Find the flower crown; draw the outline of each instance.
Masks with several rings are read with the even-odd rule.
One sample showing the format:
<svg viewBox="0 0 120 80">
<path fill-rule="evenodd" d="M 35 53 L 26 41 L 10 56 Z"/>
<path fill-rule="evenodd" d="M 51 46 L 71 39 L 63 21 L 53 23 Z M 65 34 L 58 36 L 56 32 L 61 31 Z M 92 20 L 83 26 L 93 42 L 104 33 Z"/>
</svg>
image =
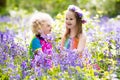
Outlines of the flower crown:
<svg viewBox="0 0 120 80">
<path fill-rule="evenodd" d="M 68 10 L 71 10 L 77 13 L 80 18 L 82 19 L 83 15 L 82 11 L 76 6 L 74 5 L 69 5 Z M 86 23 L 86 21 L 84 20 L 82 20 L 82 23 Z"/>
</svg>

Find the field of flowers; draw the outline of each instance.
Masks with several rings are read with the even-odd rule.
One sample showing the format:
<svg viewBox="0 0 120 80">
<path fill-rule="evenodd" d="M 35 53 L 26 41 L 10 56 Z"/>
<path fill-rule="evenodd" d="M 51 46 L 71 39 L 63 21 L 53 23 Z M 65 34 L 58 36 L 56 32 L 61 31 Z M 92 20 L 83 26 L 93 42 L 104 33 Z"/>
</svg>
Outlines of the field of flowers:
<svg viewBox="0 0 120 80">
<path fill-rule="evenodd" d="M 52 51 L 53 55 L 52 56 L 52 67 L 51 69 L 48 63 L 48 65 L 44 65 L 44 60 L 43 58 L 47 56 L 41 52 L 40 51 L 38 55 L 36 55 L 34 60 L 29 59 L 29 44 L 31 40 L 33 35 L 31 31 L 30 23 L 29 22 L 30 18 L 30 14 L 26 14 L 25 12 L 12 12 L 11 11 L 10 16 L 0 16 L 0 79 L 3 80 L 55 80 L 119 80 L 120 78 L 120 18 L 119 16 L 115 18 L 110 18 L 105 16 L 101 16 L 97 15 L 93 17 L 88 16 L 87 14 L 86 17 L 87 23 L 83 25 L 83 29 L 86 31 L 87 35 L 87 44 L 84 52 L 82 57 L 81 58 L 77 56 L 77 54 L 73 51 L 69 50 L 65 50 L 61 51 L 59 47 L 61 36 L 64 30 L 63 24 L 64 18 L 63 13 L 59 14 L 55 17 L 55 21 L 53 25 L 53 35 L 47 37 L 51 37 L 53 39 L 53 43 L 54 47 Z"/>
</svg>

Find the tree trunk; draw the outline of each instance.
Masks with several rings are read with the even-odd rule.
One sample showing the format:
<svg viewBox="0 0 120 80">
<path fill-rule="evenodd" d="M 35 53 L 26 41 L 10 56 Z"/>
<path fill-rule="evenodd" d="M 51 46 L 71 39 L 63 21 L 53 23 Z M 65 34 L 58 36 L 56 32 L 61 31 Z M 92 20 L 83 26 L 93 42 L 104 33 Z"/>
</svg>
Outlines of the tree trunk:
<svg viewBox="0 0 120 80">
<path fill-rule="evenodd" d="M 1 8 L 5 8 L 6 6 L 6 0 L 0 0 L 0 6 Z"/>
</svg>

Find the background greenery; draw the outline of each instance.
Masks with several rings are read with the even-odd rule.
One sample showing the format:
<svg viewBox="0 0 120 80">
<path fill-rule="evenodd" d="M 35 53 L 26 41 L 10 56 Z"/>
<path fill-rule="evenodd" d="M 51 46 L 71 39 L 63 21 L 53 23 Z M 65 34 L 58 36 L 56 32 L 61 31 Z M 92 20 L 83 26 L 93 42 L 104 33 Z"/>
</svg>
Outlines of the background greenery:
<svg viewBox="0 0 120 80">
<path fill-rule="evenodd" d="M 14 80 L 49 80 L 47 79 L 56 80 L 60 80 L 61 78 L 64 80 L 120 80 L 120 15 L 119 17 L 120 11 L 120 0 L 66 0 L 14 0 L 0 0 L 0 80 L 9 80 L 7 79 Z M 31 13 L 35 12 L 36 10 L 44 12 L 47 12 L 54 17 L 53 32 L 53 36 L 55 39 L 54 44 L 55 49 L 55 55 L 53 56 L 53 60 L 54 64 L 59 63 L 53 70 L 49 71 L 44 70 L 44 68 L 39 67 L 39 69 L 36 65 L 34 69 L 30 69 L 30 63 L 31 61 L 28 54 L 29 45 L 31 40 L 33 36 L 29 23 Z M 67 8 L 69 4 L 74 4 L 78 6 L 82 9 L 84 13 L 84 17 L 87 22 L 86 24 L 83 24 L 83 28 L 86 32 L 87 36 L 87 43 L 85 53 L 85 57 L 82 58 L 83 62 L 83 67 L 78 66 L 74 67 L 69 63 L 67 62 L 74 61 L 73 59 L 77 60 L 75 56 L 71 55 L 73 57 L 64 57 L 63 59 L 58 56 L 60 54 L 56 54 L 57 53 L 61 52 L 59 48 L 59 44 L 64 30 L 65 30 L 63 26 L 64 22 L 64 17 L 65 19 L 64 13 Z M 63 51 L 62 54 L 66 53 L 68 53 Z M 63 70 L 63 68 L 67 69 L 68 70 Z M 60 61 L 59 58 L 61 59 Z M 43 70 L 42 72 L 40 71 Z"/>
<path fill-rule="evenodd" d="M 67 8 L 69 4 L 74 4 L 78 6 L 82 9 L 84 9 L 91 12 L 91 15 L 99 14 L 108 15 L 110 17 L 114 17 L 119 14 L 120 14 L 120 0 L 0 0 L 0 15 L 5 15 L 9 14 L 9 11 L 12 10 L 18 10 L 23 9 L 29 11 L 27 12 L 32 12 L 36 10 L 43 11 L 50 13 L 53 17 L 57 15 L 60 12 L 66 10 L 66 8 Z"/>
</svg>

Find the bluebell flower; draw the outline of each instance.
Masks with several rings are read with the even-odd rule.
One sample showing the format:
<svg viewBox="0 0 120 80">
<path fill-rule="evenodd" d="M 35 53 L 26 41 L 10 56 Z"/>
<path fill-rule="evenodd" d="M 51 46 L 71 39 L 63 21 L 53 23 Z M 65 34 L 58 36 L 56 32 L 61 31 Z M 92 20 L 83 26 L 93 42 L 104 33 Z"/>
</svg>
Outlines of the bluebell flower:
<svg viewBox="0 0 120 80">
<path fill-rule="evenodd" d="M 117 65 L 120 66 L 120 58 L 117 58 Z"/>
<path fill-rule="evenodd" d="M 21 65 L 21 66 L 23 70 L 27 68 L 27 64 L 24 60 Z"/>
</svg>

